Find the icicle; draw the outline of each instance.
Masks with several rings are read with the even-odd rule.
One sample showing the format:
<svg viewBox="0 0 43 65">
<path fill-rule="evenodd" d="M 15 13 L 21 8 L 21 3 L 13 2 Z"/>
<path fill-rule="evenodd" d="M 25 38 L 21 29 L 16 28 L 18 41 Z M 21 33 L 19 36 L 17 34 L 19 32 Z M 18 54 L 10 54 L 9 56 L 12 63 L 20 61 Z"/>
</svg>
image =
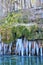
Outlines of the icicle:
<svg viewBox="0 0 43 65">
<path fill-rule="evenodd" d="M 31 41 L 29 41 L 29 57 L 31 54 L 30 55 L 31 50 Z"/>
<path fill-rule="evenodd" d="M 26 43 L 26 55 L 28 55 L 28 40 Z"/>
<path fill-rule="evenodd" d="M 17 39 L 16 45 L 16 49 L 20 56 L 20 53 L 22 45 L 22 39 Z"/>
<path fill-rule="evenodd" d="M 37 42 L 36 44 L 36 50 L 37 56 L 39 53 L 39 48 Z"/>
<path fill-rule="evenodd" d="M 40 54 L 42 57 L 42 46 L 40 49 Z"/>
</svg>

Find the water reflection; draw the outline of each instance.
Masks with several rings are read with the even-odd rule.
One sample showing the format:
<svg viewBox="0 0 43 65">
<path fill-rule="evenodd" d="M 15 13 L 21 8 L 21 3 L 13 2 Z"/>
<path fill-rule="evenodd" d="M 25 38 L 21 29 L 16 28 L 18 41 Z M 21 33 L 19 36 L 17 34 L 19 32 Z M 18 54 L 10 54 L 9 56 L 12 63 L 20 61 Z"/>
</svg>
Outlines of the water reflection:
<svg viewBox="0 0 43 65">
<path fill-rule="evenodd" d="M 43 65 L 43 57 L 37 57 L 39 56 L 35 57 L 37 56 L 33 57 L 31 57 L 25 56 L 27 57 L 15 56 L 16 57 L 12 56 L 7 56 L 5 57 L 0 57 L 0 65 L 4 65 L 2 64 L 7 65 Z"/>
</svg>

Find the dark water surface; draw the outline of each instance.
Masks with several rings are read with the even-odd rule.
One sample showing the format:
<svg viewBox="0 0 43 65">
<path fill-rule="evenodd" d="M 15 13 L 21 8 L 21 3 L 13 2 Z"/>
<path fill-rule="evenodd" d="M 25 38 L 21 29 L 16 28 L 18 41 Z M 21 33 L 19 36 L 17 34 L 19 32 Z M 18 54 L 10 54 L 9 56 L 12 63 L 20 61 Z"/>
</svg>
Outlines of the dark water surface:
<svg viewBox="0 0 43 65">
<path fill-rule="evenodd" d="M 23 56 L 25 57 L 17 56 L 11 55 L 13 56 L 0 56 L 0 65 L 43 65 L 43 57 L 31 56 L 33 57 Z"/>
</svg>

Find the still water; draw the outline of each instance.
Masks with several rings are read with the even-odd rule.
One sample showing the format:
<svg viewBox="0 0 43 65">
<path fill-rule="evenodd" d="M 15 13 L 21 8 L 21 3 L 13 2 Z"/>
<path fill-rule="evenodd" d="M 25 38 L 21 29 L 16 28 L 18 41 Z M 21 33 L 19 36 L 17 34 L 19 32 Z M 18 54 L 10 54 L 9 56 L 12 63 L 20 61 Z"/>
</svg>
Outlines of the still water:
<svg viewBox="0 0 43 65">
<path fill-rule="evenodd" d="M 14 56 L 0 56 L 0 65 L 43 65 L 43 57 L 35 57 L 37 56 L 30 57 L 26 56 L 22 57 L 20 56 L 16 56 L 12 55 Z"/>
</svg>

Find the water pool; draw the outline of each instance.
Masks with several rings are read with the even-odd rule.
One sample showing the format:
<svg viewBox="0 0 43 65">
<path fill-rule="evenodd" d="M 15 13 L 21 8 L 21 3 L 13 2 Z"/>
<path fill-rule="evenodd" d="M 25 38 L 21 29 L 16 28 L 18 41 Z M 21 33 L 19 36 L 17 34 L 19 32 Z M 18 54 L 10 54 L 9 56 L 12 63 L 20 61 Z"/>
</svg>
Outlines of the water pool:
<svg viewBox="0 0 43 65">
<path fill-rule="evenodd" d="M 11 55 L 13 56 L 0 56 L 0 65 L 43 65 L 43 57 L 38 57 L 34 56 L 30 57 L 26 56 L 21 57 L 23 56 L 17 56 Z"/>
</svg>

